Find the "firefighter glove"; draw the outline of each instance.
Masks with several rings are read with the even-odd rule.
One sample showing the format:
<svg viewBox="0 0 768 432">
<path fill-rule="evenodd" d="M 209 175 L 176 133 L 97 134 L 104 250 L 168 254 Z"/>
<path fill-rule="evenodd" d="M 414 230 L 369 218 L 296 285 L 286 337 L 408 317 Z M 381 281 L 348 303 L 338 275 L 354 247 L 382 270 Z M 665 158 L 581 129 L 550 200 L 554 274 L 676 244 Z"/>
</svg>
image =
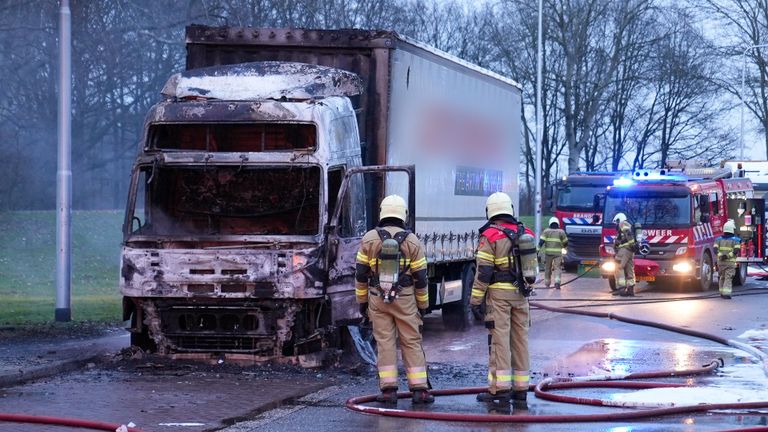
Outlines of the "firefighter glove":
<svg viewBox="0 0 768 432">
<path fill-rule="evenodd" d="M 724 261 L 725 260 L 726 260 L 730 257 L 726 254 L 720 254 L 719 259 Z"/>
<path fill-rule="evenodd" d="M 484 319 L 484 318 L 481 311 L 481 306 L 479 305 L 471 305 L 470 308 L 472 314 L 475 319 L 479 321 Z"/>
<path fill-rule="evenodd" d="M 360 315 L 364 317 L 364 318 L 368 318 L 368 303 L 366 302 L 364 303 L 360 303 L 359 306 L 359 311 Z"/>
</svg>

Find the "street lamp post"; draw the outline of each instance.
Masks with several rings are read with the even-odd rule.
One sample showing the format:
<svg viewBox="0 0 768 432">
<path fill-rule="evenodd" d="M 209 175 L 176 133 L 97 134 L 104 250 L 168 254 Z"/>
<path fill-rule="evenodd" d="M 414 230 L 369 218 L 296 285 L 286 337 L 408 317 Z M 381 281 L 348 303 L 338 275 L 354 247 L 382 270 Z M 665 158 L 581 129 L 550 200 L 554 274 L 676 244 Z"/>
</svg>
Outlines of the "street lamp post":
<svg viewBox="0 0 768 432">
<path fill-rule="evenodd" d="M 538 0 L 538 24 L 537 47 L 537 68 L 536 91 L 536 130 L 535 171 L 535 237 L 537 245 L 541 229 L 542 197 L 541 187 L 542 177 L 542 139 L 543 133 L 542 114 L 542 104 L 541 100 L 542 96 L 543 42 L 542 34 L 543 32 L 543 0 Z"/>
<path fill-rule="evenodd" d="M 760 44 L 756 45 L 753 45 L 745 49 L 742 56 L 743 60 L 742 68 L 741 85 L 740 95 L 742 99 L 742 102 L 740 110 L 740 155 L 739 160 L 744 160 L 744 106 L 746 103 L 744 95 L 745 82 L 746 68 L 746 56 L 749 51 L 756 48 L 768 47 L 768 44 Z"/>
<path fill-rule="evenodd" d="M 57 169 L 57 233 L 56 244 L 57 248 L 55 322 L 71 322 L 71 180 L 71 80 L 71 13 L 68 0 L 61 0 L 60 7 L 60 22 L 59 53 L 60 57 L 59 84 Z"/>
</svg>

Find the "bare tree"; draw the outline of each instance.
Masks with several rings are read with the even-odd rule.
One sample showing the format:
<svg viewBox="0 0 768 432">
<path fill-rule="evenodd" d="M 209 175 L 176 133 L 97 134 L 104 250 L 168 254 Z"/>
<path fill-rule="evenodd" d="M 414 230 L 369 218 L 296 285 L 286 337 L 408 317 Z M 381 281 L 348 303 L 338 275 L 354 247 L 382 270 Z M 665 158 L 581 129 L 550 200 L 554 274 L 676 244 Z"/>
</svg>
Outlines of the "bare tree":
<svg viewBox="0 0 768 432">
<path fill-rule="evenodd" d="M 768 51 L 764 45 L 768 43 L 768 0 L 707 0 L 708 12 L 719 19 L 720 24 L 724 24 L 725 30 L 718 41 L 724 54 L 730 56 L 738 67 L 732 68 L 729 78 L 722 82 L 723 87 L 742 101 L 748 110 L 759 122 L 764 133 L 764 145 L 768 153 L 768 116 Z M 742 63 L 743 55 L 748 61 L 750 66 L 747 70 L 746 80 L 747 84 L 743 90 L 735 84 L 741 82 Z"/>
</svg>

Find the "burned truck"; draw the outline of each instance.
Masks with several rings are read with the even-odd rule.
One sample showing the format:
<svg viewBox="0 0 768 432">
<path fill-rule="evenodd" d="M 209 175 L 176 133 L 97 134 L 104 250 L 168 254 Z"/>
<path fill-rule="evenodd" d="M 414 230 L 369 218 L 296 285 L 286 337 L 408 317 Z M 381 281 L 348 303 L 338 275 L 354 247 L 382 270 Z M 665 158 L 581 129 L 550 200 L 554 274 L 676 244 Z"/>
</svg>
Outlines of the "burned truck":
<svg viewBox="0 0 768 432">
<path fill-rule="evenodd" d="M 409 202 L 409 226 L 426 245 L 431 310 L 440 310 L 446 327 L 462 330 L 471 324 L 468 302 L 473 278 L 477 228 L 485 222 L 484 201 L 493 191 L 506 190 L 517 203 L 522 90 L 513 81 L 389 31 L 220 28 L 193 26 L 187 28 L 187 68 L 171 77 L 162 90 L 162 99 L 148 113 L 133 170 L 123 231 L 120 284 L 125 319 L 131 321 L 132 344 L 178 357 L 297 361 L 307 365 L 317 364 L 328 350 L 338 348 L 342 327 L 359 320 L 354 293 L 355 255 L 363 234 L 376 225 L 379 199 L 388 194 L 399 193 Z"/>
</svg>

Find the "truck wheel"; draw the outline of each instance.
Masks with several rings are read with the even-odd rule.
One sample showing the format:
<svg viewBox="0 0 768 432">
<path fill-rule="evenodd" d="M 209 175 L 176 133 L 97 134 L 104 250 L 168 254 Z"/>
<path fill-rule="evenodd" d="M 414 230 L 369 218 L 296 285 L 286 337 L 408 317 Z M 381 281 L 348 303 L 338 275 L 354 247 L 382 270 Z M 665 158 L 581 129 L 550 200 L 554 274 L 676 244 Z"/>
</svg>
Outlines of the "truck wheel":
<svg viewBox="0 0 768 432">
<path fill-rule="evenodd" d="M 146 352 L 157 352 L 157 347 L 153 339 L 150 337 L 148 327 L 142 323 L 139 331 L 136 321 L 137 315 L 135 311 L 131 316 L 131 326 L 130 341 L 131 345 L 139 348 Z"/>
<path fill-rule="evenodd" d="M 609 286 L 611 291 L 616 291 L 616 281 L 615 277 L 611 276 L 609 276 L 608 279 Z"/>
<path fill-rule="evenodd" d="M 701 291 L 707 291 L 711 289 L 713 282 L 713 276 L 714 270 L 712 258 L 709 252 L 705 251 L 703 255 L 700 267 L 700 271 L 699 278 L 692 281 L 693 286 Z"/>
<path fill-rule="evenodd" d="M 470 328 L 474 320 L 470 308 L 470 299 L 472 286 L 474 282 L 475 270 L 475 263 L 469 263 L 464 266 L 461 274 L 462 286 L 462 297 L 461 301 L 447 304 L 442 307 L 442 319 L 445 328 L 450 330 L 463 331 Z"/>
<path fill-rule="evenodd" d="M 747 281 L 748 270 L 748 266 L 746 263 L 738 264 L 737 270 L 733 278 L 733 285 L 740 286 L 745 285 Z"/>
</svg>

